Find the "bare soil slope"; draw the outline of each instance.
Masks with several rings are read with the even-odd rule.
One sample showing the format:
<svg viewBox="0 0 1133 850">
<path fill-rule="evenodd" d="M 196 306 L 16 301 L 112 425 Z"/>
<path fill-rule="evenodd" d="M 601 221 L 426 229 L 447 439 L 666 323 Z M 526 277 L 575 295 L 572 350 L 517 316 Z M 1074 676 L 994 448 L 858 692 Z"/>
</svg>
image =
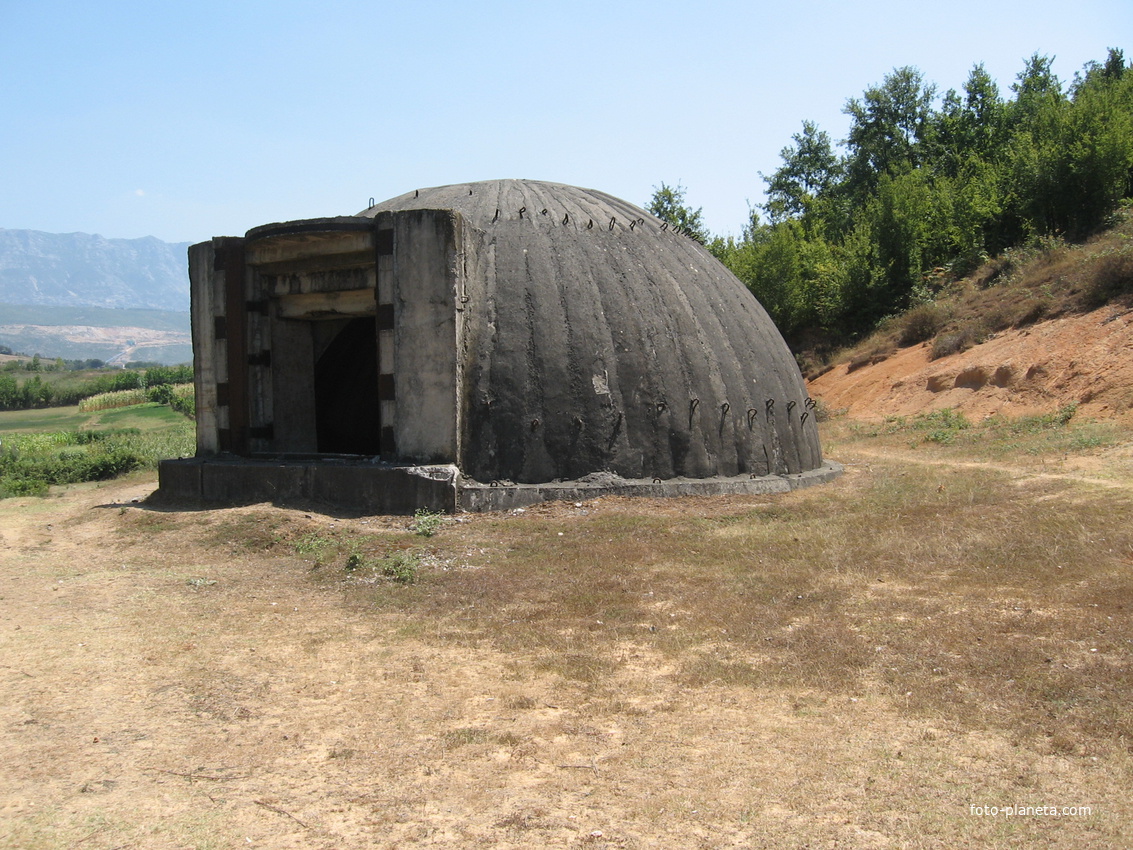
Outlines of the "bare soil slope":
<svg viewBox="0 0 1133 850">
<path fill-rule="evenodd" d="M 929 343 L 902 349 L 881 362 L 850 370 L 848 363 L 836 367 L 808 384 L 812 395 L 825 403 L 831 411 L 843 411 L 855 419 L 881 419 L 891 416 L 907 416 L 944 408 L 959 409 L 975 421 L 996 414 L 1012 417 L 1052 411 L 1076 403 L 1080 415 L 1100 419 L 1133 420 L 1133 310 L 1112 304 L 1088 314 L 1061 317 L 1025 328 L 1000 332 L 984 343 L 961 353 L 931 361 Z"/>
</svg>

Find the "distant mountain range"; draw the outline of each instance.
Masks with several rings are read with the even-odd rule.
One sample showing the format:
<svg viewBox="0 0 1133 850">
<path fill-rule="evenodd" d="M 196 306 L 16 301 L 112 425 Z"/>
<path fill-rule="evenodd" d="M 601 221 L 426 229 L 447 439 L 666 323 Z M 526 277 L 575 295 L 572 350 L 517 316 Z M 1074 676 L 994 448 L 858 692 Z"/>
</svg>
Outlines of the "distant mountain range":
<svg viewBox="0 0 1133 850">
<path fill-rule="evenodd" d="M 111 239 L 83 233 L 56 234 L 27 230 L 0 229 L 0 344 L 17 351 L 71 359 L 154 360 L 170 363 L 184 362 L 192 358 L 189 336 L 189 288 L 186 243 L 167 243 L 150 236 L 137 239 Z"/>
<path fill-rule="evenodd" d="M 152 237 L 133 239 L 111 239 L 83 233 L 55 234 L 29 230 L 0 230 L 0 303 L 24 305 L 150 309 L 183 312 L 189 310 L 189 287 L 187 265 L 187 249 L 190 243 L 167 243 Z"/>
</svg>

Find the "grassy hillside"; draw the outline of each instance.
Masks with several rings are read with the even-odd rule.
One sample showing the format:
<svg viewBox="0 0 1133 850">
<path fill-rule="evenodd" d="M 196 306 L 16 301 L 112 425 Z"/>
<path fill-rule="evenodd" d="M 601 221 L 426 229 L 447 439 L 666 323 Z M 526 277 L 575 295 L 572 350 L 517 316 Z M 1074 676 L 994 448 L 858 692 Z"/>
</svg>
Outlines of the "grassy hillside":
<svg viewBox="0 0 1133 850">
<path fill-rule="evenodd" d="M 854 367 L 882 361 L 899 348 L 931 341 L 934 359 L 965 350 L 1008 328 L 1017 328 L 1062 315 L 1093 310 L 1109 302 L 1133 304 L 1133 211 L 1126 207 L 1114 226 L 1083 242 L 1075 244 L 1059 238 L 1040 238 L 985 262 L 970 275 L 953 281 L 940 275 L 929 284 L 934 297 L 884 321 L 877 331 L 848 349 L 828 352 L 818 342 L 798 356 L 807 378 L 817 377 L 833 366 L 847 361 Z"/>
</svg>

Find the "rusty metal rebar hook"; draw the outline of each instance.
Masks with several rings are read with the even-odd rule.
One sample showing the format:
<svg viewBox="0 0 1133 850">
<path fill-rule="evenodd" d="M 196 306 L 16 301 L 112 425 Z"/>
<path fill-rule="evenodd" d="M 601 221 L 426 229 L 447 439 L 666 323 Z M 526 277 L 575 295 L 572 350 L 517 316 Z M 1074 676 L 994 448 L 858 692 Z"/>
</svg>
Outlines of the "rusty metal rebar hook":
<svg viewBox="0 0 1133 850">
<path fill-rule="evenodd" d="M 806 421 L 810 414 L 810 413 L 811 412 L 807 411 L 803 413 L 801 417 L 800 424 L 805 424 Z"/>
<path fill-rule="evenodd" d="M 569 222 L 569 213 L 565 214 L 562 220 L 562 225 L 567 225 Z"/>
<path fill-rule="evenodd" d="M 758 414 L 758 409 L 753 407 L 747 409 L 747 423 L 750 430 Z"/>
<path fill-rule="evenodd" d="M 616 217 L 611 217 L 609 225 L 609 229 L 611 232 L 614 228 L 616 224 Z"/>
<path fill-rule="evenodd" d="M 721 411 L 722 415 L 726 415 L 730 409 L 730 403 L 725 401 L 721 406 Z"/>
<path fill-rule="evenodd" d="M 788 414 L 792 412 L 797 405 L 797 404 L 793 399 L 787 403 L 787 410 Z"/>
<path fill-rule="evenodd" d="M 768 414 L 773 414 L 775 401 L 774 398 L 768 398 L 765 402 L 765 409 Z"/>
<path fill-rule="evenodd" d="M 591 219 L 589 220 L 588 221 L 587 228 L 588 230 L 593 228 L 593 220 Z"/>
<path fill-rule="evenodd" d="M 527 209 L 525 206 L 524 206 L 519 209 L 519 216 L 522 220 Z"/>
</svg>

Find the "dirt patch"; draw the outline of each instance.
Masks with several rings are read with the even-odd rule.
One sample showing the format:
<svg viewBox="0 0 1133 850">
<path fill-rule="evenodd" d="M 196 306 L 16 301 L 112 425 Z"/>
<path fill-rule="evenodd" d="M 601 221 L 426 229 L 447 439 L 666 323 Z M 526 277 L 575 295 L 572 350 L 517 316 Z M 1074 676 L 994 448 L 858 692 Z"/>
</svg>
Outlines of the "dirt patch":
<svg viewBox="0 0 1133 850">
<path fill-rule="evenodd" d="M 870 419 L 911 415 L 946 408 L 959 409 L 975 420 L 996 414 L 1010 417 L 1052 412 L 1071 404 L 1077 405 L 1080 416 L 1133 422 L 1133 312 L 1123 307 L 1109 306 L 1084 315 L 1066 316 L 1021 329 L 1001 332 L 979 346 L 935 361 L 930 360 L 931 343 L 898 350 L 886 359 L 851 370 L 848 364 L 840 365 L 809 383 L 810 392 L 832 411 L 845 411 L 851 418 Z"/>
<path fill-rule="evenodd" d="M 1133 760 L 1111 730 L 1126 723 L 1121 700 L 1062 685 L 1101 706 L 1082 715 L 1101 725 L 1084 733 L 1074 700 L 1057 695 L 1048 731 L 1026 732 L 1002 719 L 1005 710 L 1053 686 L 1044 654 L 1069 678 L 1081 666 L 1099 688 L 1128 663 L 1127 631 L 1111 588 L 1059 628 L 1038 623 L 1011 572 L 1003 594 L 973 593 L 969 552 L 952 553 L 953 523 L 967 523 L 969 537 L 1004 535 L 983 525 L 987 484 L 961 469 L 932 470 L 916 488 L 888 494 L 893 483 L 920 481 L 921 468 L 848 453 L 849 470 L 836 485 L 782 496 L 652 500 L 611 499 L 541 505 L 508 514 L 452 518 L 434 539 L 414 536 L 405 517 L 338 517 L 266 506 L 179 513 L 148 510 L 149 479 L 77 487 L 51 499 L 7 499 L 0 514 L 0 675 L 5 695 L 0 714 L 0 846 L 24 848 L 362 847 L 894 847 L 1121 846 Z M 296 556 L 299 543 L 318 539 L 419 551 L 431 578 L 408 587 L 345 577 L 340 564 Z M 1067 582 L 1063 597 L 1081 596 L 1129 556 L 1126 541 L 1066 522 L 1066 557 L 1088 534 L 1089 560 L 1011 566 L 1014 571 Z M 900 507 L 859 538 L 844 543 L 856 520 L 830 533 L 830 498 L 844 510 L 868 491 Z M 970 805 L 1091 805 L 1089 816 L 1016 819 L 971 815 Z M 933 642 L 972 621 L 971 659 Z M 936 706 L 962 702 L 990 686 L 989 711 L 972 702 L 972 721 Z M 906 532 L 906 521 L 918 539 L 879 559 L 868 548 Z M 1002 646 L 1019 644 L 1023 667 L 997 662 Z M 959 493 L 960 513 L 931 521 Z"/>
</svg>

